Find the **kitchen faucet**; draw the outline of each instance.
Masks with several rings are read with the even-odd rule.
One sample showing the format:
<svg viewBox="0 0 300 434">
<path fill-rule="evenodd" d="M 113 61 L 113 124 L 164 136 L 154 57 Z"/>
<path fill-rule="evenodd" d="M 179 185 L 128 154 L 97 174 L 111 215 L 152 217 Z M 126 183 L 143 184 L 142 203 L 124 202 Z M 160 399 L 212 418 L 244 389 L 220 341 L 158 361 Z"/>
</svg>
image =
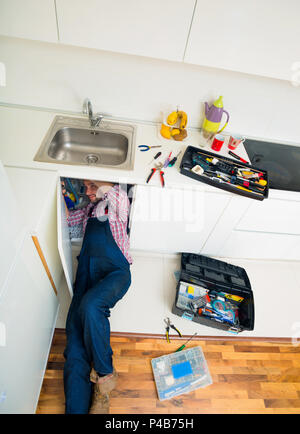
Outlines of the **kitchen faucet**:
<svg viewBox="0 0 300 434">
<path fill-rule="evenodd" d="M 93 128 L 98 127 L 100 123 L 104 116 L 99 113 L 97 113 L 94 117 L 93 113 L 91 101 L 87 98 L 84 100 L 83 109 L 83 113 L 88 115 L 90 122 L 91 127 Z"/>
</svg>

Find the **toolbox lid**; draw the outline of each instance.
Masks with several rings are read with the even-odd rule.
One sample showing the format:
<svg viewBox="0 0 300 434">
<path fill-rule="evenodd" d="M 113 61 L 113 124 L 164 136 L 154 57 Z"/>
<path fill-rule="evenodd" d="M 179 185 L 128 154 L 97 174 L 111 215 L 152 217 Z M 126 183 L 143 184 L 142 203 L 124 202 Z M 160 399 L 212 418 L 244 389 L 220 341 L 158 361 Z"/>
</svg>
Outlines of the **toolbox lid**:
<svg viewBox="0 0 300 434">
<path fill-rule="evenodd" d="M 205 281 L 213 284 L 225 289 L 244 291 L 246 293 L 252 292 L 250 282 L 247 274 L 244 268 L 234 265 L 209 257 L 192 253 L 182 253 L 181 260 L 181 265 L 182 271 L 192 279 L 194 278 L 196 284 L 196 281 Z"/>
</svg>

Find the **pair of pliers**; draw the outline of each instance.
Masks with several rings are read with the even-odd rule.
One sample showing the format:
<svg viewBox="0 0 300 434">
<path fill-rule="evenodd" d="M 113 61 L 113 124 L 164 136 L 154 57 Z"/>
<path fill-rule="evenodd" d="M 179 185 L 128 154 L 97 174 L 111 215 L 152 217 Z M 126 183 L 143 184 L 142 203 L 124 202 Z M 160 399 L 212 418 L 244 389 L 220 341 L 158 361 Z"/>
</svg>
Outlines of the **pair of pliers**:
<svg viewBox="0 0 300 434">
<path fill-rule="evenodd" d="M 170 343 L 169 334 L 170 328 L 171 328 L 176 331 L 179 336 L 179 337 L 183 337 L 182 336 L 179 330 L 173 325 L 168 317 L 163 321 L 166 323 L 166 339 L 168 343 Z"/>
<path fill-rule="evenodd" d="M 148 183 L 154 174 L 156 170 L 159 170 L 160 174 L 160 178 L 162 187 L 166 186 L 165 185 L 164 176 L 164 171 L 160 169 L 164 168 L 163 167 L 163 165 L 160 161 L 160 163 L 156 164 L 154 168 L 151 169 L 151 172 L 146 181 L 146 183 Z"/>
<path fill-rule="evenodd" d="M 160 148 L 161 146 L 162 145 L 152 146 L 144 145 L 140 145 L 137 147 L 141 150 L 140 151 L 144 152 L 149 150 L 153 148 Z"/>
</svg>

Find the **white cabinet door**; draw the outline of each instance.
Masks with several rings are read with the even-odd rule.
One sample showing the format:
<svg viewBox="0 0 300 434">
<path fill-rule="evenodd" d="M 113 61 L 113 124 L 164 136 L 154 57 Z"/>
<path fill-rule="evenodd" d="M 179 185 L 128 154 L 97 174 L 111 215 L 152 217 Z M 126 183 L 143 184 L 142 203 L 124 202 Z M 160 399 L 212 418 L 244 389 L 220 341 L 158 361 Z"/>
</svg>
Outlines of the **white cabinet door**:
<svg viewBox="0 0 300 434">
<path fill-rule="evenodd" d="M 285 259 L 288 260 L 300 260 L 300 236 L 296 236 L 298 237 L 293 237 L 285 256 Z"/>
<path fill-rule="evenodd" d="M 65 202 L 62 194 L 60 177 L 57 183 L 57 225 L 58 247 L 59 252 L 68 288 L 72 297 L 73 295 L 73 264 L 71 243 L 70 239 L 65 206 Z"/>
<path fill-rule="evenodd" d="M 60 41 L 62 43 L 137 55 L 173 60 L 182 61 L 193 12 L 195 0 L 163 0 L 125 0 L 56 0 Z"/>
<path fill-rule="evenodd" d="M 289 259 L 300 260 L 300 248 L 299 237 L 289 235 L 260 233 L 248 231 L 233 231 L 225 242 L 221 247 L 218 256 L 229 258 L 268 259 L 280 259 L 285 260 Z M 297 238 L 298 240 L 298 246 L 297 243 Z"/>
<path fill-rule="evenodd" d="M 236 197 L 232 199 L 215 228 L 215 229 L 207 243 L 205 253 L 223 257 L 242 258 L 279 259 L 300 259 L 300 202 L 298 201 L 275 199 L 270 198 L 260 202 L 245 198 Z"/>
<path fill-rule="evenodd" d="M 230 196 L 225 194 L 211 193 L 193 189 L 163 188 L 152 186 L 137 186 L 131 222 L 130 244 L 132 249 L 170 253 L 179 252 L 192 252 L 199 253 L 229 200 Z"/>
<path fill-rule="evenodd" d="M 225 205 L 222 213 L 216 222 L 201 252 L 203 254 L 213 256 L 219 256 L 221 247 L 225 242 L 235 226 L 239 220 L 242 213 L 246 211 L 250 204 L 249 201 L 251 200 L 244 197 L 230 194 L 228 199 Z M 213 212 L 215 204 L 211 203 L 211 212 Z"/>
<path fill-rule="evenodd" d="M 22 216 L 22 221 L 28 226 L 30 233 L 38 238 L 39 244 L 44 256 L 55 285 L 58 289 L 61 278 L 62 272 L 61 262 L 58 253 L 57 240 L 57 198 L 56 191 L 58 174 L 54 171 L 40 170 L 34 169 L 30 170 L 18 167 L 5 167 L 6 172 L 15 197 L 18 208 L 18 214 Z"/>
<path fill-rule="evenodd" d="M 300 235 L 300 201 L 285 200 L 279 199 L 273 199 L 269 198 L 261 202 L 252 201 L 246 212 L 241 218 L 235 229 L 239 231 L 248 231 L 268 233 L 274 233 L 296 235 Z"/>
<path fill-rule="evenodd" d="M 55 8 L 54 0 L 0 0 L 0 34 L 8 36 L 51 42 L 58 42 L 57 31 Z"/>
<path fill-rule="evenodd" d="M 250 1 L 230 0 L 216 0 L 212 2 L 205 0 L 198 0 L 186 52 L 184 62 L 209 66 L 236 71 L 288 80 L 292 81 L 293 68 L 298 66 L 299 72 L 300 46 L 300 28 L 299 24 L 300 4 L 299 0 L 291 0 L 286 3 L 279 0 L 254 0 Z"/>
<path fill-rule="evenodd" d="M 30 235 L 26 234 L 23 245 L 17 256 L 13 269 L 0 297 L 0 321 L 2 333 L 0 345 L 0 413 L 34 413 L 38 400 L 52 338 L 58 307 L 58 302 L 41 262 Z"/>
<path fill-rule="evenodd" d="M 0 272 L 0 295 L 1 293 L 1 289 L 5 282 L 10 271 L 11 267 L 25 235 L 25 225 L 22 217 L 22 210 L 18 204 L 13 193 L 13 190 L 7 176 L 6 170 L 0 161 L 0 191 L 1 201 L 0 224 L 1 251 Z"/>
</svg>

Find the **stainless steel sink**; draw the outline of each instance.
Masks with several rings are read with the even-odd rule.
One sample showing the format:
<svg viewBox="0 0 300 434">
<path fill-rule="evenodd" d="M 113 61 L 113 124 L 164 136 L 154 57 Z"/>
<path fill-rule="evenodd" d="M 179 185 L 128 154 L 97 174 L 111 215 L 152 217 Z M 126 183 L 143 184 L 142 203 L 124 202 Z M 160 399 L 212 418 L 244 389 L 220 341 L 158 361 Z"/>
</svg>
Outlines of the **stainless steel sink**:
<svg viewBox="0 0 300 434">
<path fill-rule="evenodd" d="M 129 170 L 133 169 L 135 144 L 135 127 L 124 123 L 103 120 L 99 127 L 91 128 L 90 124 L 88 119 L 74 118 L 70 117 L 56 116 L 45 137 L 34 159 L 36 161 L 59 164 L 78 165 L 85 165 L 97 167 L 106 167 Z"/>
</svg>

